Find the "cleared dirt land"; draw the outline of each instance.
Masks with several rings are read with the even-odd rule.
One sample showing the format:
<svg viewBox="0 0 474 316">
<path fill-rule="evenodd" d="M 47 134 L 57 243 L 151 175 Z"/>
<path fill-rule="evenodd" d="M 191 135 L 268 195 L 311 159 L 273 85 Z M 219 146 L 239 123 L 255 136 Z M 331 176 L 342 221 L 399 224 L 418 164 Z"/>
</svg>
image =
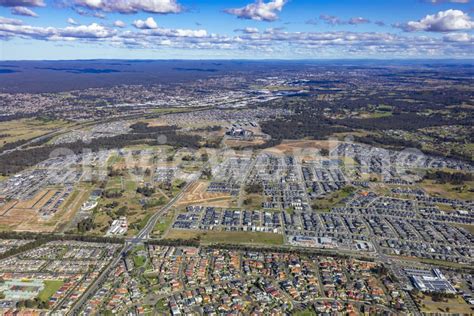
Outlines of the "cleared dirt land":
<svg viewBox="0 0 474 316">
<path fill-rule="evenodd" d="M 316 140 L 285 140 L 279 145 L 264 150 L 276 154 L 294 154 L 298 156 L 304 156 L 304 150 L 315 150 L 326 149 L 330 150 L 336 147 L 339 143 L 338 141 Z"/>
<path fill-rule="evenodd" d="M 235 198 L 229 194 L 224 193 L 206 192 L 208 185 L 206 181 L 198 181 L 190 186 L 184 193 L 182 198 L 177 202 L 176 207 L 182 207 L 193 204 L 198 205 L 218 207 L 231 207 L 235 202 Z"/>
<path fill-rule="evenodd" d="M 18 201 L 14 200 L 0 206 L 0 230 L 7 230 L 24 231 L 47 232 L 56 231 L 60 226 L 70 221 L 73 216 L 88 196 L 88 192 L 80 190 L 74 191 L 60 207 L 58 211 L 50 218 L 43 218 L 39 215 L 41 209 L 55 193 L 60 192 L 58 189 L 47 189 L 39 192 L 31 199 L 22 201 Z"/>
</svg>

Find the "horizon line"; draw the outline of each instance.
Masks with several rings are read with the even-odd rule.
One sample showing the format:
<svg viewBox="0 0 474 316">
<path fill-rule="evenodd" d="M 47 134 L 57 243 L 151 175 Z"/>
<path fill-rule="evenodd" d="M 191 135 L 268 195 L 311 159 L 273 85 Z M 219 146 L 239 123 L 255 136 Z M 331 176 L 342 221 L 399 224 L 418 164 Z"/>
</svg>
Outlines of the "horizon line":
<svg viewBox="0 0 474 316">
<path fill-rule="evenodd" d="M 0 59 L 0 62 L 36 62 L 47 61 L 51 62 L 58 61 L 106 61 L 110 60 L 121 61 L 254 61 L 258 62 L 273 61 L 296 61 L 300 62 L 309 61 L 451 61 L 455 62 L 458 61 L 467 61 L 474 62 L 474 57 L 470 58 L 441 57 L 437 58 L 424 58 L 420 57 L 406 58 L 401 57 L 395 58 L 378 58 L 373 58 L 267 58 L 263 59 L 247 58 L 86 58 L 64 59 Z"/>
</svg>

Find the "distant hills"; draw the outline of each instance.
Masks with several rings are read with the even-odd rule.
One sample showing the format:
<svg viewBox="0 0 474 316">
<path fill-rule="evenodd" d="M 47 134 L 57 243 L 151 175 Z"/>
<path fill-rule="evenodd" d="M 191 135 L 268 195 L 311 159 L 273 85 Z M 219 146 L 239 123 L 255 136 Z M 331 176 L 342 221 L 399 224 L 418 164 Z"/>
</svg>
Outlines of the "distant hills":
<svg viewBox="0 0 474 316">
<path fill-rule="evenodd" d="M 23 93 L 58 92 L 90 88 L 109 87 L 123 84 L 127 85 L 142 84 L 177 83 L 215 76 L 239 73 L 257 73 L 263 70 L 267 73 L 272 70 L 279 71 L 286 71 L 299 70 L 304 67 L 310 66 L 340 66 L 352 68 L 363 67 L 377 67 L 390 65 L 396 67 L 408 66 L 416 64 L 429 69 L 431 65 L 453 67 L 460 65 L 474 67 L 474 60 L 294 60 L 261 60 L 257 61 L 243 60 L 105 60 L 42 61 L 6 61 L 0 62 L 0 92 Z"/>
</svg>

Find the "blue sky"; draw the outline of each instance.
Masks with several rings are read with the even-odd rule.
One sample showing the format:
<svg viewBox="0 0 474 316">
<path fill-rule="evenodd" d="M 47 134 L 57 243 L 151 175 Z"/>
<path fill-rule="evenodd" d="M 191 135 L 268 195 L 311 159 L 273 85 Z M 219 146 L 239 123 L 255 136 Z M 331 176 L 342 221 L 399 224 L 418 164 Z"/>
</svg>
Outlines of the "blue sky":
<svg viewBox="0 0 474 316">
<path fill-rule="evenodd" d="M 170 0 L 0 0 L 0 59 L 71 59 L 94 58 L 193 58 L 201 59 L 238 58 L 260 59 L 382 58 L 474 58 L 474 3 L 469 0 L 229 0 L 222 1 Z"/>
</svg>

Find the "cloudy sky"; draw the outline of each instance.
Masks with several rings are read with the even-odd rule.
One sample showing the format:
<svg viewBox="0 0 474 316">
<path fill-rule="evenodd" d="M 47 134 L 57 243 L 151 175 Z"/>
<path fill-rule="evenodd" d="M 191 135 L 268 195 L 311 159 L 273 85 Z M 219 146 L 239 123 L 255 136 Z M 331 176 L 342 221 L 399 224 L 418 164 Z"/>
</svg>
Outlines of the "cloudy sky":
<svg viewBox="0 0 474 316">
<path fill-rule="evenodd" d="M 0 0 L 0 60 L 33 59 L 129 58 L 182 58 L 205 59 L 231 58 L 272 59 L 378 58 L 474 58 L 474 0 L 209 0 Z"/>
</svg>

